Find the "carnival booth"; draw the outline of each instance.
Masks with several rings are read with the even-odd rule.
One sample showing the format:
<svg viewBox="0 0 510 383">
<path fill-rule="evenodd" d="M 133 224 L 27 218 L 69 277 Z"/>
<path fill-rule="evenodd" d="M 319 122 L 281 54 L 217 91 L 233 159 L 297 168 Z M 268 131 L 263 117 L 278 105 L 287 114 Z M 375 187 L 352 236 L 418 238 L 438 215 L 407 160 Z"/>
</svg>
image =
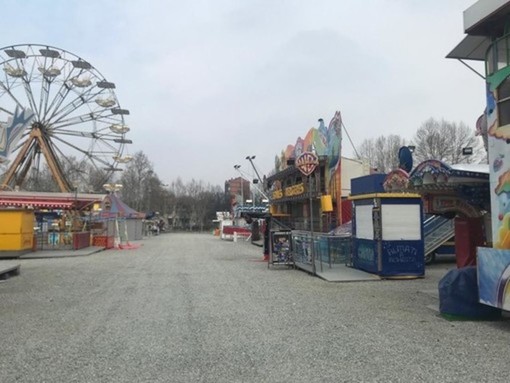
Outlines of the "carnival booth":
<svg viewBox="0 0 510 383">
<path fill-rule="evenodd" d="M 90 246 L 91 239 L 88 218 L 94 204 L 102 199 L 103 195 L 95 194 L 71 193 L 30 192 L 22 191 L 0 191 L 0 207 L 6 211 L 0 219 L 7 224 L 0 230 L 0 234 L 13 234 L 12 230 L 20 234 L 24 229 L 26 234 L 26 226 L 16 219 L 11 221 L 13 211 L 18 210 L 21 215 L 31 214 L 32 218 L 30 225 L 32 232 L 32 250 L 75 250 Z M 0 240 L 0 246 L 8 242 Z"/>
<path fill-rule="evenodd" d="M 353 224 L 353 246 L 352 263 L 354 268 L 376 274 L 382 277 L 419 277 L 424 275 L 424 246 L 422 224 L 422 203 L 420 195 L 409 193 L 385 193 L 383 188 L 384 174 L 377 174 L 356 178 L 351 181 L 351 199 L 354 205 Z"/>
<path fill-rule="evenodd" d="M 123 202 L 116 193 L 111 193 L 105 196 L 101 204 L 101 211 L 93 220 L 93 225 L 94 229 L 93 234 L 93 240 L 95 245 L 110 248 L 116 247 L 115 241 L 122 243 L 134 240 L 141 240 L 143 237 L 143 218 L 145 218 L 145 214 L 136 211 Z"/>
<path fill-rule="evenodd" d="M 268 234 L 269 249 L 271 254 L 267 254 L 271 264 L 287 264 L 290 260 L 298 268 L 317 274 L 338 265 L 344 266 L 349 262 L 351 254 L 351 236 L 336 235 L 337 229 L 350 220 L 352 215 L 351 202 L 343 198 L 348 193 L 349 187 L 342 186 L 342 179 L 348 179 L 368 173 L 368 167 L 363 166 L 362 162 L 351 161 L 341 156 L 342 124 L 341 112 L 337 111 L 328 125 L 320 118 L 318 128 L 311 128 L 303 138 L 298 137 L 294 145 L 288 145 L 275 160 L 275 172 L 264 180 L 270 192 L 270 208 L 271 216 L 280 222 L 279 227 L 272 227 Z"/>
<path fill-rule="evenodd" d="M 33 210 L 23 209 L 2 209 L 0 212 L 0 258 L 6 257 L 11 258 L 21 255 L 26 252 L 32 251 L 34 236 L 34 223 L 35 219 Z"/>
<path fill-rule="evenodd" d="M 463 164 L 449 165 L 437 160 L 426 160 L 416 166 L 409 175 L 408 191 L 419 193 L 423 197 L 425 213 L 438 217 L 435 223 L 427 220 L 426 225 L 434 229 L 426 233 L 426 252 L 430 251 L 433 240 L 437 234 L 445 233 L 454 236 L 456 261 L 458 268 L 476 265 L 476 246 L 486 246 L 490 235 L 485 234 L 490 225 L 489 221 L 490 215 L 486 213 L 490 209 L 489 184 L 489 173 L 487 164 Z M 443 239 L 448 240 L 447 234 Z M 447 228 L 450 222 L 450 229 Z M 433 225 L 428 225 L 429 221 Z"/>
</svg>

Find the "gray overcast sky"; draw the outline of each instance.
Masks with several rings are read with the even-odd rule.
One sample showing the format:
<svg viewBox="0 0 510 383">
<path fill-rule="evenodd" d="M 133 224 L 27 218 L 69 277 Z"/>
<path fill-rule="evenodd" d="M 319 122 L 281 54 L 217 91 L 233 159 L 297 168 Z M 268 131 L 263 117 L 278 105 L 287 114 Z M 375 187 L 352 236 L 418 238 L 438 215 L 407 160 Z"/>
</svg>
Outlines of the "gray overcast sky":
<svg viewBox="0 0 510 383">
<path fill-rule="evenodd" d="M 459 62 L 444 57 L 463 37 L 463 11 L 476 0 L 309 0 L 209 0 L 100 0 L 77 1 L 71 0 L 24 1 L 4 0 L 2 4 L 2 46 L 24 43 L 46 44 L 70 51 L 88 61 L 117 86 L 116 94 L 122 107 L 131 110 L 126 122 L 131 127 L 129 153 L 145 151 L 164 183 L 180 177 L 185 181 L 194 179 L 220 185 L 227 179 L 239 176 L 232 167 L 239 163 L 247 174 L 253 174 L 246 155 L 256 155 L 255 163 L 261 174 L 267 174 L 273 167 L 275 155 L 308 131 L 322 117 L 328 124 L 336 110 L 341 110 L 344 123 L 356 146 L 369 137 L 397 134 L 409 140 L 421 124 L 430 117 L 473 125 L 485 107 L 484 82 Z M 353 157 L 352 147 L 344 135 L 342 155 Z"/>
</svg>

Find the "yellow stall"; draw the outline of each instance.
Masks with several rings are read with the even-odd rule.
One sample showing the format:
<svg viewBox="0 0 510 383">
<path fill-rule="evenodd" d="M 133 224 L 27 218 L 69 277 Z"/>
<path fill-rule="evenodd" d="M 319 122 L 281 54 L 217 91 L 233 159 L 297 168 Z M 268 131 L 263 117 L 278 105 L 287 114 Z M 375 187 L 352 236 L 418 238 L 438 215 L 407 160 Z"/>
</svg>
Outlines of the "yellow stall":
<svg viewBox="0 0 510 383">
<path fill-rule="evenodd" d="M 0 209 L 0 258 L 5 258 L 23 254 L 27 251 L 31 251 L 33 246 L 34 228 L 34 211 L 25 209 Z"/>
</svg>

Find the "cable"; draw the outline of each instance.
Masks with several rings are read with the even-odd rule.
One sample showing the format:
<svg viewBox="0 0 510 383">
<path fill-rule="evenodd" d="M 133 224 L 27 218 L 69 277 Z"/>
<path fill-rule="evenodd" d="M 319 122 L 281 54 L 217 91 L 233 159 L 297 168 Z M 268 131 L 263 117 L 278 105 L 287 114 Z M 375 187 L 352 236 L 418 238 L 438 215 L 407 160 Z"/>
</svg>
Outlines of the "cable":
<svg viewBox="0 0 510 383">
<path fill-rule="evenodd" d="M 342 120 L 341 124 L 346 134 L 357 157 L 357 159 L 360 159 L 360 156 L 356 149 L 348 132 Z"/>
<path fill-rule="evenodd" d="M 238 171 L 242 178 L 249 182 L 264 198 L 269 200 L 269 197 L 261 190 L 260 189 L 257 184 L 253 183 L 250 179 L 245 173 L 240 170 L 240 167 L 236 167 L 234 168 Z M 251 178 L 253 181 L 253 177 Z"/>
</svg>

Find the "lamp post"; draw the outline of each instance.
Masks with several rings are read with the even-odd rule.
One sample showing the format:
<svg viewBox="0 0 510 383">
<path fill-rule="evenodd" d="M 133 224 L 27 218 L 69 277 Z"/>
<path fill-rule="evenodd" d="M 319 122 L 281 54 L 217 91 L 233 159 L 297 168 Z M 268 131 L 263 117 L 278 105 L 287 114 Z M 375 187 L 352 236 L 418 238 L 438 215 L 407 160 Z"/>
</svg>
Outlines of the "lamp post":
<svg viewBox="0 0 510 383">
<path fill-rule="evenodd" d="M 253 159 L 254 159 L 257 157 L 254 155 L 250 156 L 246 156 L 246 158 L 251 164 L 255 172 L 260 183 L 263 185 L 263 183 L 261 178 L 255 166 L 254 167 Z"/>
<path fill-rule="evenodd" d="M 309 201 L 310 229 L 311 245 L 310 249 L 311 251 L 312 271 L 314 275 L 316 275 L 315 254 L 314 243 L 313 210 L 312 181 L 311 176 L 314 172 L 316 168 L 319 164 L 319 160 L 317 156 L 314 152 L 303 152 L 295 161 L 296 166 L 304 176 L 308 177 L 309 185 Z M 321 272 L 322 270 L 322 260 L 321 262 Z"/>
</svg>

